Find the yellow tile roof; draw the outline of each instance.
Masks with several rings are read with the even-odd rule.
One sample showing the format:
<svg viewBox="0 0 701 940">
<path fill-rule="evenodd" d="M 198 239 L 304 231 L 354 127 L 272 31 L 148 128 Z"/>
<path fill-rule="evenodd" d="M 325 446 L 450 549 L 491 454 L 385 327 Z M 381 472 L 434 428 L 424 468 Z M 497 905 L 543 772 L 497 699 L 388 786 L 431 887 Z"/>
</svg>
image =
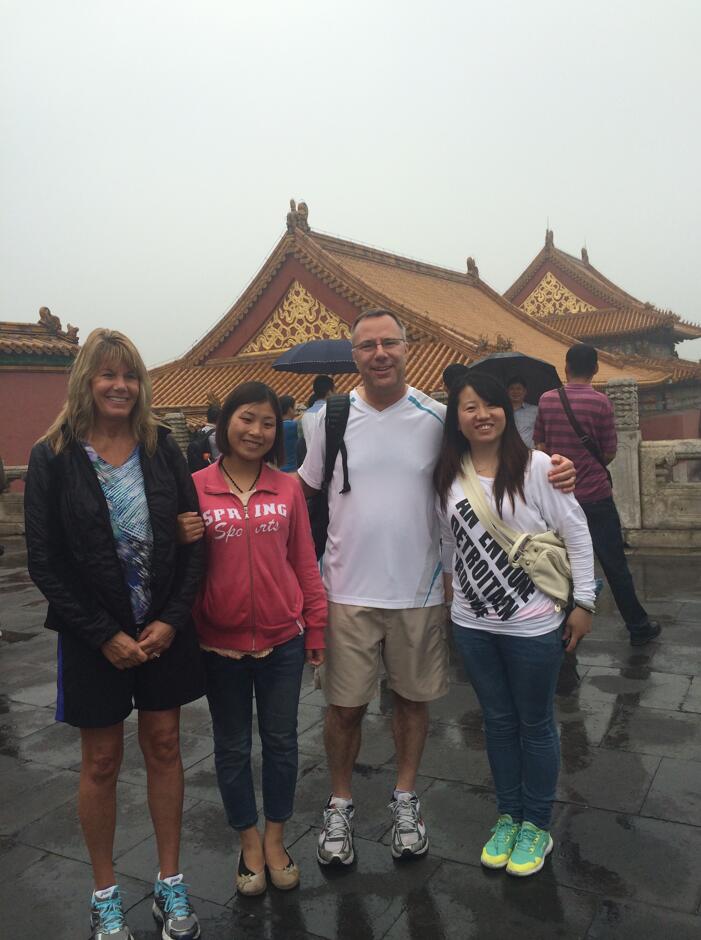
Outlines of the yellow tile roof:
<svg viewBox="0 0 701 940">
<path fill-rule="evenodd" d="M 219 323 L 180 360 L 153 370 L 154 405 L 161 410 L 182 409 L 188 414 L 204 415 L 209 392 L 223 398 L 235 385 L 254 378 L 303 401 L 310 393 L 311 377 L 272 371 L 273 356 L 242 356 L 216 360 L 217 349 L 247 317 L 276 273 L 280 271 L 288 257 L 298 261 L 312 274 L 359 311 L 373 307 L 388 307 L 405 321 L 411 341 L 407 376 L 409 383 L 430 393 L 441 389 L 441 373 L 449 362 L 470 362 L 511 343 L 511 348 L 549 361 L 563 374 L 565 354 L 571 339 L 516 308 L 472 273 L 462 273 L 415 261 L 319 233 L 296 230 L 284 236 L 244 293 Z M 669 380 L 669 370 L 640 363 L 631 369 L 620 357 L 600 353 L 600 381 L 633 375 L 641 384 L 652 386 Z M 357 376 L 337 376 L 339 390 L 348 390 L 357 380 Z"/>
</svg>

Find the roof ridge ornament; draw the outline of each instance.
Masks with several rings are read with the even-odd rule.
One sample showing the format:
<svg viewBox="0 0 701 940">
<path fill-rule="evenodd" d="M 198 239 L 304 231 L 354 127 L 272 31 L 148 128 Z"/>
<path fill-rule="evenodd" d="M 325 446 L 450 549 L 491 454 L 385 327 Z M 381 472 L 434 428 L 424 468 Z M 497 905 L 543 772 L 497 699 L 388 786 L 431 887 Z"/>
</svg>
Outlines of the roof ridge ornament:
<svg viewBox="0 0 701 940">
<path fill-rule="evenodd" d="M 63 331 L 60 319 L 51 313 L 49 308 L 42 306 L 39 310 L 39 323 L 45 327 L 50 333 L 57 334 Z"/>
<path fill-rule="evenodd" d="M 553 229 L 546 229 L 545 242 L 545 247 L 550 248 L 554 248 L 554 234 Z"/>
<path fill-rule="evenodd" d="M 581 258 L 584 264 L 589 265 L 589 260 L 588 251 L 586 247 L 582 247 L 581 252 Z"/>
<path fill-rule="evenodd" d="M 290 199 L 290 210 L 287 215 L 286 219 L 287 231 L 291 233 L 298 229 L 303 232 L 310 233 L 310 228 L 308 222 L 308 208 L 305 202 L 296 203 L 294 199 Z"/>
<path fill-rule="evenodd" d="M 472 256 L 467 258 L 467 273 L 475 278 L 479 278 L 479 270 L 475 260 Z"/>
</svg>

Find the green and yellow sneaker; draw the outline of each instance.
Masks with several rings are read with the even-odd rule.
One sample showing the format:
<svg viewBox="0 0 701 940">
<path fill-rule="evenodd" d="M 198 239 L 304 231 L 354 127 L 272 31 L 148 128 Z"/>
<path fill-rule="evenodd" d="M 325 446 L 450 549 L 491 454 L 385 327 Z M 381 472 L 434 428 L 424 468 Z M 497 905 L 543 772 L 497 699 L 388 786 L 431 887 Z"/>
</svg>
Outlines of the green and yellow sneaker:
<svg viewBox="0 0 701 940">
<path fill-rule="evenodd" d="M 541 870 L 547 855 L 553 850 L 553 840 L 548 832 L 537 827 L 532 823 L 524 821 L 521 826 L 516 843 L 512 851 L 506 867 L 507 874 L 518 876 L 529 876 Z"/>
<path fill-rule="evenodd" d="M 508 862 L 520 831 L 520 824 L 515 822 L 509 814 L 504 814 L 499 817 L 495 826 L 491 829 L 492 835 L 483 848 L 480 861 L 483 866 L 494 869 L 504 868 Z"/>
</svg>

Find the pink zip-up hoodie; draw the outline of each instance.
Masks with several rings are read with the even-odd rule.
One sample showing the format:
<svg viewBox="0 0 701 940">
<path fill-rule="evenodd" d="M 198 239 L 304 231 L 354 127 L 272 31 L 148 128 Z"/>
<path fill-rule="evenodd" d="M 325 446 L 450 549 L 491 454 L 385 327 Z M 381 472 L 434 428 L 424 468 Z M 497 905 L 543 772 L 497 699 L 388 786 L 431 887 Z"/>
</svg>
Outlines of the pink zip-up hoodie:
<svg viewBox="0 0 701 940">
<path fill-rule="evenodd" d="M 264 464 L 256 490 L 246 506 L 230 491 L 218 461 L 192 475 L 205 525 L 206 573 L 192 612 L 200 639 L 205 646 L 249 652 L 277 646 L 304 632 L 306 649 L 325 648 L 324 631 L 327 621 L 327 602 L 317 563 L 305 500 L 299 481 Z"/>
</svg>

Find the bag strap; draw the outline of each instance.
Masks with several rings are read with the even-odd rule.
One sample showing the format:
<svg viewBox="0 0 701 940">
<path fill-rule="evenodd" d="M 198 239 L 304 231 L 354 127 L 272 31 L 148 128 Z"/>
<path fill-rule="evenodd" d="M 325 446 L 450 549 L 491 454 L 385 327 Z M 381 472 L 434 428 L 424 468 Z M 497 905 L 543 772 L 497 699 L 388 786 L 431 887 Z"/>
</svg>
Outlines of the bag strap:
<svg viewBox="0 0 701 940">
<path fill-rule="evenodd" d="M 582 444 L 585 448 L 605 470 L 609 483 L 612 482 L 611 475 L 606 464 L 596 441 L 584 431 L 573 411 L 564 387 L 560 386 L 558 390 L 559 397 L 572 428 Z"/>
<path fill-rule="evenodd" d="M 459 476 L 459 480 L 464 493 L 473 510 L 484 528 L 508 555 L 517 539 L 521 537 L 523 533 L 517 533 L 505 524 L 490 507 L 487 501 L 473 465 L 469 452 L 463 459 L 462 472 Z"/>
<path fill-rule="evenodd" d="M 336 460 L 339 450 L 341 454 L 343 475 L 343 486 L 340 493 L 344 494 L 351 490 L 348 474 L 347 453 L 344 437 L 350 410 L 350 395 L 346 394 L 330 395 L 326 402 L 325 425 L 326 442 L 325 455 L 325 467 L 322 491 L 327 492 L 333 475 Z"/>
</svg>

